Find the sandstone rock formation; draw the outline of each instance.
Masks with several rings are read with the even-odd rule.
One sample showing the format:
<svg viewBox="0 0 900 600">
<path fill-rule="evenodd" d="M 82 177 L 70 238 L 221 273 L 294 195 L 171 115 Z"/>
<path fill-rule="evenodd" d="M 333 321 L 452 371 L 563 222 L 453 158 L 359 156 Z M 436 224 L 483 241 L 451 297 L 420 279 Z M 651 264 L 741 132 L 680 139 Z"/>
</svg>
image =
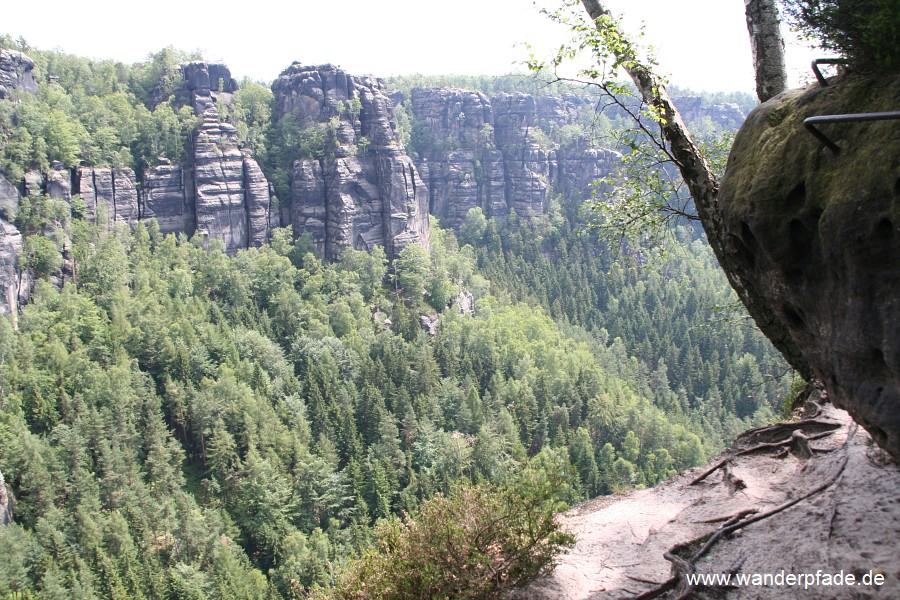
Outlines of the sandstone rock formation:
<svg viewBox="0 0 900 600">
<path fill-rule="evenodd" d="M 19 271 L 18 260 L 23 250 L 23 239 L 18 229 L 11 224 L 4 220 L 0 219 L 0 315 L 10 314 L 15 318 L 19 306 L 25 299 L 25 295 L 30 286 L 26 275 Z"/>
<path fill-rule="evenodd" d="M 0 217 L 9 221 L 13 219 L 18 210 L 19 204 L 21 197 L 18 189 L 0 173 Z"/>
<path fill-rule="evenodd" d="M 249 151 L 239 148 L 236 130 L 232 125 L 220 120 L 218 102 L 229 102 L 238 85 L 224 64 L 191 62 L 180 66 L 184 82 L 175 93 L 176 101 L 188 102 L 203 120 L 188 145 L 189 154 L 183 164 L 174 165 L 164 160 L 159 165 L 146 170 L 140 183 L 132 169 L 79 167 L 72 169 L 55 162 L 46 173 L 28 171 L 21 185 L 26 195 L 47 195 L 70 202 L 75 193 L 85 202 L 89 218 L 102 221 L 105 226 L 121 223 L 133 226 L 141 220 L 157 219 L 163 233 L 199 233 L 206 238 L 221 238 L 228 253 L 267 242 L 272 228 L 280 226 L 280 215 L 273 189 Z M 0 208 L 8 217 L 17 209 L 19 196 L 17 187 L 4 179 L 0 183 Z M 9 64 L 34 65 L 23 54 L 2 54 L 0 66 L 7 73 Z M 30 81 L 20 76 L 18 82 L 27 89 Z"/>
<path fill-rule="evenodd" d="M 272 85 L 279 119 L 291 115 L 302 129 L 312 132 L 326 123 L 328 130 L 328 142 L 323 156 L 302 158 L 294 163 L 290 205 L 286 211 L 296 235 L 309 233 L 319 252 L 329 259 L 337 259 L 346 247 L 369 251 L 377 245 L 384 247 L 388 257 L 393 257 L 409 243 L 418 242 L 427 246 L 429 239 L 429 221 L 426 189 L 412 161 L 405 153 L 398 140 L 391 102 L 384 93 L 384 83 L 374 78 L 352 76 L 331 65 L 312 67 L 293 63 Z"/>
<path fill-rule="evenodd" d="M 86 204 L 89 217 L 108 226 L 118 223 L 130 225 L 136 224 L 139 218 L 138 194 L 134 170 L 127 168 L 95 168 L 83 167 L 77 169 L 78 193 Z"/>
<path fill-rule="evenodd" d="M 582 139 L 557 149 L 544 148 L 538 140 L 537 127 L 562 127 L 576 121 L 579 107 L 587 101 L 575 96 L 535 98 L 525 93 L 500 94 L 489 100 L 483 93 L 467 90 L 440 88 L 412 90 L 411 109 L 421 130 L 416 143 L 419 151 L 418 162 L 428 189 L 431 212 L 453 227 L 460 226 L 470 208 L 479 207 L 488 216 L 505 216 L 512 212 L 521 217 L 545 214 L 549 207 L 549 191 L 551 184 L 561 193 L 589 196 L 593 181 L 609 173 L 622 157 L 617 152 L 591 146 Z"/>
<path fill-rule="evenodd" d="M 0 472 L 0 526 L 5 526 L 13 523 L 13 518 L 12 507 L 10 506 L 8 490 L 2 472 Z"/>
<path fill-rule="evenodd" d="M 561 193 L 567 197 L 577 197 L 586 198 L 590 196 L 597 181 L 613 172 L 620 164 L 622 156 L 618 151 L 610 149 L 593 146 L 581 139 L 558 148 L 551 156 L 550 167 L 550 178 L 557 192 Z"/>
<path fill-rule="evenodd" d="M 807 364 L 824 383 L 833 401 L 851 414 L 881 446 L 900 459 L 900 247 L 900 137 L 896 120 L 819 126 L 841 149 L 835 154 L 803 129 L 803 119 L 810 116 L 895 110 L 900 104 L 900 75 L 872 79 L 846 78 L 824 88 L 817 86 L 787 92 L 755 108 L 737 136 L 718 197 L 728 235 L 727 250 L 754 294 L 762 299 L 772 311 L 773 319 L 756 321 L 773 341 L 789 336 Z"/>
<path fill-rule="evenodd" d="M 707 117 L 720 126 L 732 130 L 740 126 L 746 117 L 744 110 L 738 104 L 729 102 L 710 105 L 704 105 L 701 97 L 695 96 L 680 96 L 674 100 L 685 122 L 690 123 L 698 121 L 703 117 Z"/>
<path fill-rule="evenodd" d="M 430 211 L 452 226 L 458 226 L 471 208 L 480 207 L 487 216 L 506 216 L 509 211 L 506 194 L 505 172 L 502 153 L 496 149 L 493 128 L 494 115 L 490 101 L 483 93 L 469 90 L 438 88 L 413 90 L 411 100 L 412 112 L 425 131 L 419 162 L 428 189 Z"/>
<path fill-rule="evenodd" d="M 11 90 L 17 89 L 31 94 L 37 90 L 37 82 L 32 71 L 35 65 L 34 61 L 26 55 L 18 51 L 6 49 L 0 49 L 0 99 L 5 98 Z"/>
<path fill-rule="evenodd" d="M 141 214 L 142 219 L 156 219 L 163 234 L 184 232 L 190 233 L 196 230 L 196 219 L 192 171 L 181 165 L 172 165 L 167 161 L 145 172 L 144 177 Z"/>
<path fill-rule="evenodd" d="M 223 241 L 226 252 L 233 253 L 240 249 L 260 245 L 268 241 L 269 229 L 280 224 L 279 214 L 271 209 L 277 201 L 259 167 L 250 154 L 240 151 L 235 127 L 221 120 L 217 104 L 227 99 L 238 87 L 225 65 L 192 62 L 181 66 L 195 113 L 202 118 L 202 124 L 194 134 L 192 144 L 193 189 L 192 194 L 196 231 L 205 238 L 219 238 Z M 177 212 L 178 206 L 189 207 L 188 192 L 181 197 L 172 196 L 172 212 Z M 161 200 L 160 207 L 169 206 Z"/>
</svg>

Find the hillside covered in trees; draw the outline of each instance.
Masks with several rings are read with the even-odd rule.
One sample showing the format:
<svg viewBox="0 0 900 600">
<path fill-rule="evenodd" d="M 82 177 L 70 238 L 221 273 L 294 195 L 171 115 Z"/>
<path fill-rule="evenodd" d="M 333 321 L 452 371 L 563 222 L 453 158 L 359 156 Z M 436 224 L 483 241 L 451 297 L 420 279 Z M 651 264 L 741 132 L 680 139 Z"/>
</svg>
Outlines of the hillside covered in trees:
<svg viewBox="0 0 900 600">
<path fill-rule="evenodd" d="M 18 312 L 0 319 L 0 468 L 10 492 L 13 522 L 0 529 L 0 546 L 10 549 L 0 569 L 0 595 L 96 598 L 304 597 L 342 581 L 341 570 L 371 547 L 384 548 L 403 514 L 434 516 L 434 498 L 485 497 L 484 504 L 529 498 L 545 517 L 563 503 L 657 483 L 719 451 L 738 431 L 773 418 L 788 390 L 788 368 L 740 309 L 702 236 L 686 221 L 652 249 L 612 248 L 590 225 L 584 186 L 563 187 L 561 157 L 570 147 L 595 160 L 602 146 L 614 156 L 624 120 L 614 113 L 595 120 L 591 96 L 536 85 L 529 97 L 511 95 L 479 105 L 494 110 L 490 132 L 468 112 L 445 127 L 457 135 L 450 139 L 415 106 L 416 89 L 467 89 L 471 94 L 522 93 L 522 81 L 483 78 L 365 83 L 368 104 L 343 103 L 320 123 L 279 108 L 269 88 L 247 80 L 217 99 L 217 118 L 234 129 L 234 147 L 251 152 L 285 208 L 298 200 L 298 165 L 379 164 L 382 156 L 408 154 L 422 178 L 433 213 L 426 238 L 394 249 L 341 247 L 339 260 L 323 259 L 330 240 L 309 229 L 310 211 L 268 229 L 264 244 L 227 248 L 222 239 L 163 229 L 155 217 L 127 222 L 98 218 L 77 193 L 52 194 L 48 181 L 28 188 L 28 174 L 85 168 L 133 170 L 136 184 L 152 169 L 185 160 L 207 115 L 178 99 L 183 74 L 175 65 L 193 57 L 167 49 L 133 66 L 28 49 L 39 86 L 0 100 L 0 172 L 14 186 L 23 181 L 17 205 L 3 212 L 24 238 L 17 268 L 29 299 Z M 697 108 L 697 121 L 712 136 L 734 129 L 743 99 L 685 95 Z M 504 212 L 489 209 L 490 163 L 506 170 L 506 180 L 530 182 L 531 213 L 519 212 L 514 184 Z M 511 118 L 547 104 L 571 107 L 570 122 L 537 119 L 536 127 Z M 479 192 L 465 196 L 435 165 L 457 165 L 448 174 L 470 172 Z M 389 114 L 375 111 L 389 95 L 393 99 L 383 141 L 366 128 Z M 436 197 L 473 202 L 455 216 L 435 210 Z"/>
</svg>

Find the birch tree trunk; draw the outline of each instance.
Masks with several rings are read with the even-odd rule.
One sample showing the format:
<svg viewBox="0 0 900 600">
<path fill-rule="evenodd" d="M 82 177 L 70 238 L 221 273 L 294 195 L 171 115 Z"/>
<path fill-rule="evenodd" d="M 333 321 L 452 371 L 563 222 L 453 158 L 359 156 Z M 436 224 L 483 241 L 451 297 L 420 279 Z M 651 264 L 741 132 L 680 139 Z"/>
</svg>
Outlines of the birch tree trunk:
<svg viewBox="0 0 900 600">
<path fill-rule="evenodd" d="M 630 43 L 617 46 L 613 53 L 635 84 L 645 103 L 654 108 L 662 118 L 661 128 L 681 175 L 693 198 L 699 218 L 712 248 L 731 285 L 759 327 L 790 364 L 807 380 L 814 374 L 787 329 L 762 296 L 757 292 L 737 257 L 739 250 L 726 229 L 719 205 L 719 182 L 705 157 L 693 139 L 680 114 L 659 77 L 639 61 Z M 591 19 L 596 23 L 598 18 L 611 17 L 611 13 L 600 0 L 582 0 L 583 5 Z"/>
<path fill-rule="evenodd" d="M 752 53 L 756 77 L 756 91 L 760 102 L 764 102 L 784 91 L 787 87 L 787 78 L 784 54 L 784 43 L 780 28 L 780 22 L 776 0 L 744 0 L 747 25 L 750 36 Z"/>
<path fill-rule="evenodd" d="M 9 500 L 5 481 L 2 472 L 0 472 L 0 527 L 8 525 L 13 522 L 12 515 L 9 505 Z"/>
</svg>

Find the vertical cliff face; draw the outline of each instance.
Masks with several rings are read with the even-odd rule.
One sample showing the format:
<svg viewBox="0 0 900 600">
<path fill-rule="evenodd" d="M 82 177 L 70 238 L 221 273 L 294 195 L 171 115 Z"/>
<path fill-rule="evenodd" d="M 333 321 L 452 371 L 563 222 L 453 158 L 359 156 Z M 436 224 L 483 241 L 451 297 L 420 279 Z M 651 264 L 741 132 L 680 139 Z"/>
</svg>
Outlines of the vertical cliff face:
<svg viewBox="0 0 900 600">
<path fill-rule="evenodd" d="M 0 315 L 12 315 L 14 319 L 20 304 L 25 300 L 25 296 L 30 286 L 26 274 L 19 270 L 19 258 L 23 250 L 23 239 L 18 229 L 3 219 L 0 219 Z"/>
<path fill-rule="evenodd" d="M 156 219 L 163 234 L 195 231 L 196 223 L 193 178 L 192 172 L 181 165 L 173 165 L 166 160 L 165 162 L 145 172 L 144 179 L 141 218 L 146 219 Z"/>
<path fill-rule="evenodd" d="M 37 90 L 37 82 L 32 71 L 35 65 L 34 61 L 26 55 L 18 51 L 6 49 L 0 49 L 0 99 L 5 98 L 11 90 L 17 89 L 31 94 Z"/>
<path fill-rule="evenodd" d="M 311 67 L 293 63 L 272 85 L 279 118 L 293 117 L 298 127 L 312 135 L 325 127 L 326 145 L 322 157 L 298 159 L 293 166 L 291 202 L 288 212 L 295 234 L 309 233 L 318 250 L 329 259 L 338 259 L 345 248 L 371 250 L 377 245 L 384 247 L 388 256 L 393 257 L 409 243 L 418 242 L 427 246 L 429 240 L 428 201 L 426 189 L 412 161 L 405 153 L 397 138 L 392 105 L 380 80 L 364 77 L 354 77 L 330 65 Z"/>
<path fill-rule="evenodd" d="M 410 103 L 418 128 L 415 138 L 420 169 L 429 191 L 430 211 L 452 227 L 460 226 L 470 208 L 479 207 L 488 216 L 505 216 L 512 212 L 521 217 L 545 214 L 549 207 L 549 193 L 551 185 L 564 194 L 586 197 L 590 194 L 591 183 L 614 169 L 621 157 L 617 152 L 592 146 L 583 139 L 555 149 L 542 147 L 537 132 L 538 124 L 561 127 L 574 122 L 584 98 L 545 97 L 538 102 L 529 94 L 500 94 L 489 100 L 483 93 L 467 90 L 440 88 L 417 88 L 412 91 Z"/>
<path fill-rule="evenodd" d="M 78 192 L 86 204 L 88 216 L 108 226 L 118 223 L 133 225 L 139 220 L 139 205 L 135 174 L 131 168 L 96 168 L 82 167 L 77 170 Z M 67 199 L 64 193 L 59 196 L 54 196 L 53 188 L 49 188 L 48 193 L 53 197 Z M 56 192 L 61 192 L 66 188 L 61 185 L 56 187 Z"/>
<path fill-rule="evenodd" d="M 586 198 L 592 193 L 595 183 L 615 170 L 620 164 L 622 156 L 619 152 L 611 149 L 594 147 L 583 140 L 577 140 L 572 143 L 559 147 L 553 152 L 550 164 L 550 179 L 555 189 L 567 197 L 577 197 Z"/>
<path fill-rule="evenodd" d="M 458 226 L 471 208 L 480 207 L 488 216 L 506 216 L 509 211 L 506 196 L 505 172 L 502 154 L 496 149 L 493 128 L 494 117 L 491 103 L 485 95 L 475 91 L 443 88 L 439 89 L 414 89 L 411 98 L 412 110 L 420 124 L 423 139 L 416 140 L 420 146 L 420 162 L 428 190 L 430 211 L 451 225 Z"/>
<path fill-rule="evenodd" d="M 193 174 L 193 201 L 196 232 L 205 238 L 221 238 L 227 252 L 233 253 L 240 249 L 260 245 L 267 241 L 270 226 L 279 224 L 278 214 L 271 209 L 276 200 L 256 161 L 239 148 L 237 132 L 232 125 L 221 120 L 217 103 L 226 100 L 238 87 L 225 65 L 200 62 L 183 64 L 182 69 L 195 113 L 202 118 L 201 125 L 194 134 L 191 146 Z M 174 196 L 174 205 L 189 206 L 186 194 L 183 199 Z"/>
<path fill-rule="evenodd" d="M 175 92 L 175 101 L 189 103 L 202 121 L 187 144 L 188 154 L 182 164 L 173 164 L 163 159 L 159 165 L 146 169 L 139 183 L 133 169 L 78 167 L 72 169 L 55 162 L 46 173 L 29 171 L 18 187 L 5 180 L 0 183 L 0 208 L 11 219 L 18 205 L 19 187 L 28 195 L 46 195 L 69 202 L 76 193 L 85 203 L 88 217 L 108 228 L 116 224 L 132 225 L 156 218 L 163 233 L 199 233 L 206 239 L 221 238 L 228 253 L 267 243 L 272 228 L 280 226 L 281 221 L 273 189 L 249 151 L 240 148 L 235 128 L 220 119 L 219 102 L 229 102 L 238 86 L 225 65 L 192 61 L 180 66 L 184 84 Z M 0 84 L 28 89 L 30 80 L 23 75 L 21 65 L 34 65 L 24 54 L 0 55 Z M 17 79 L 13 79 L 11 72 L 18 72 Z"/>
<path fill-rule="evenodd" d="M 549 157 L 537 142 L 533 133 L 535 126 L 536 107 L 534 99 L 531 95 L 520 93 L 514 94 L 500 94 L 492 99 L 494 110 L 494 129 L 497 146 L 503 152 L 505 171 L 506 195 L 510 209 L 520 216 L 541 215 L 548 211 L 548 189 L 550 169 Z"/>
</svg>

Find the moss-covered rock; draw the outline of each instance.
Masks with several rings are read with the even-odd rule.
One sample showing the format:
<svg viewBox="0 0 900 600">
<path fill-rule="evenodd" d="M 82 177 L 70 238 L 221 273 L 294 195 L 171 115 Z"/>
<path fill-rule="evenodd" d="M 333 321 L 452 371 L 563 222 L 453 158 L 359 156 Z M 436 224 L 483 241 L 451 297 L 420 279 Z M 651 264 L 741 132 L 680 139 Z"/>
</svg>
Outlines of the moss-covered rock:
<svg viewBox="0 0 900 600">
<path fill-rule="evenodd" d="M 846 77 L 827 87 L 816 86 L 787 92 L 759 106 L 750 115 L 735 140 L 719 196 L 727 234 L 726 249 L 748 282 L 772 309 L 776 322 L 759 324 L 771 338 L 788 335 L 838 405 L 846 408 L 894 457 L 900 457 L 900 120 L 820 125 L 820 129 L 841 148 L 838 153 L 830 151 L 804 129 L 803 120 L 811 116 L 900 110 L 900 74 L 875 78 Z"/>
</svg>

